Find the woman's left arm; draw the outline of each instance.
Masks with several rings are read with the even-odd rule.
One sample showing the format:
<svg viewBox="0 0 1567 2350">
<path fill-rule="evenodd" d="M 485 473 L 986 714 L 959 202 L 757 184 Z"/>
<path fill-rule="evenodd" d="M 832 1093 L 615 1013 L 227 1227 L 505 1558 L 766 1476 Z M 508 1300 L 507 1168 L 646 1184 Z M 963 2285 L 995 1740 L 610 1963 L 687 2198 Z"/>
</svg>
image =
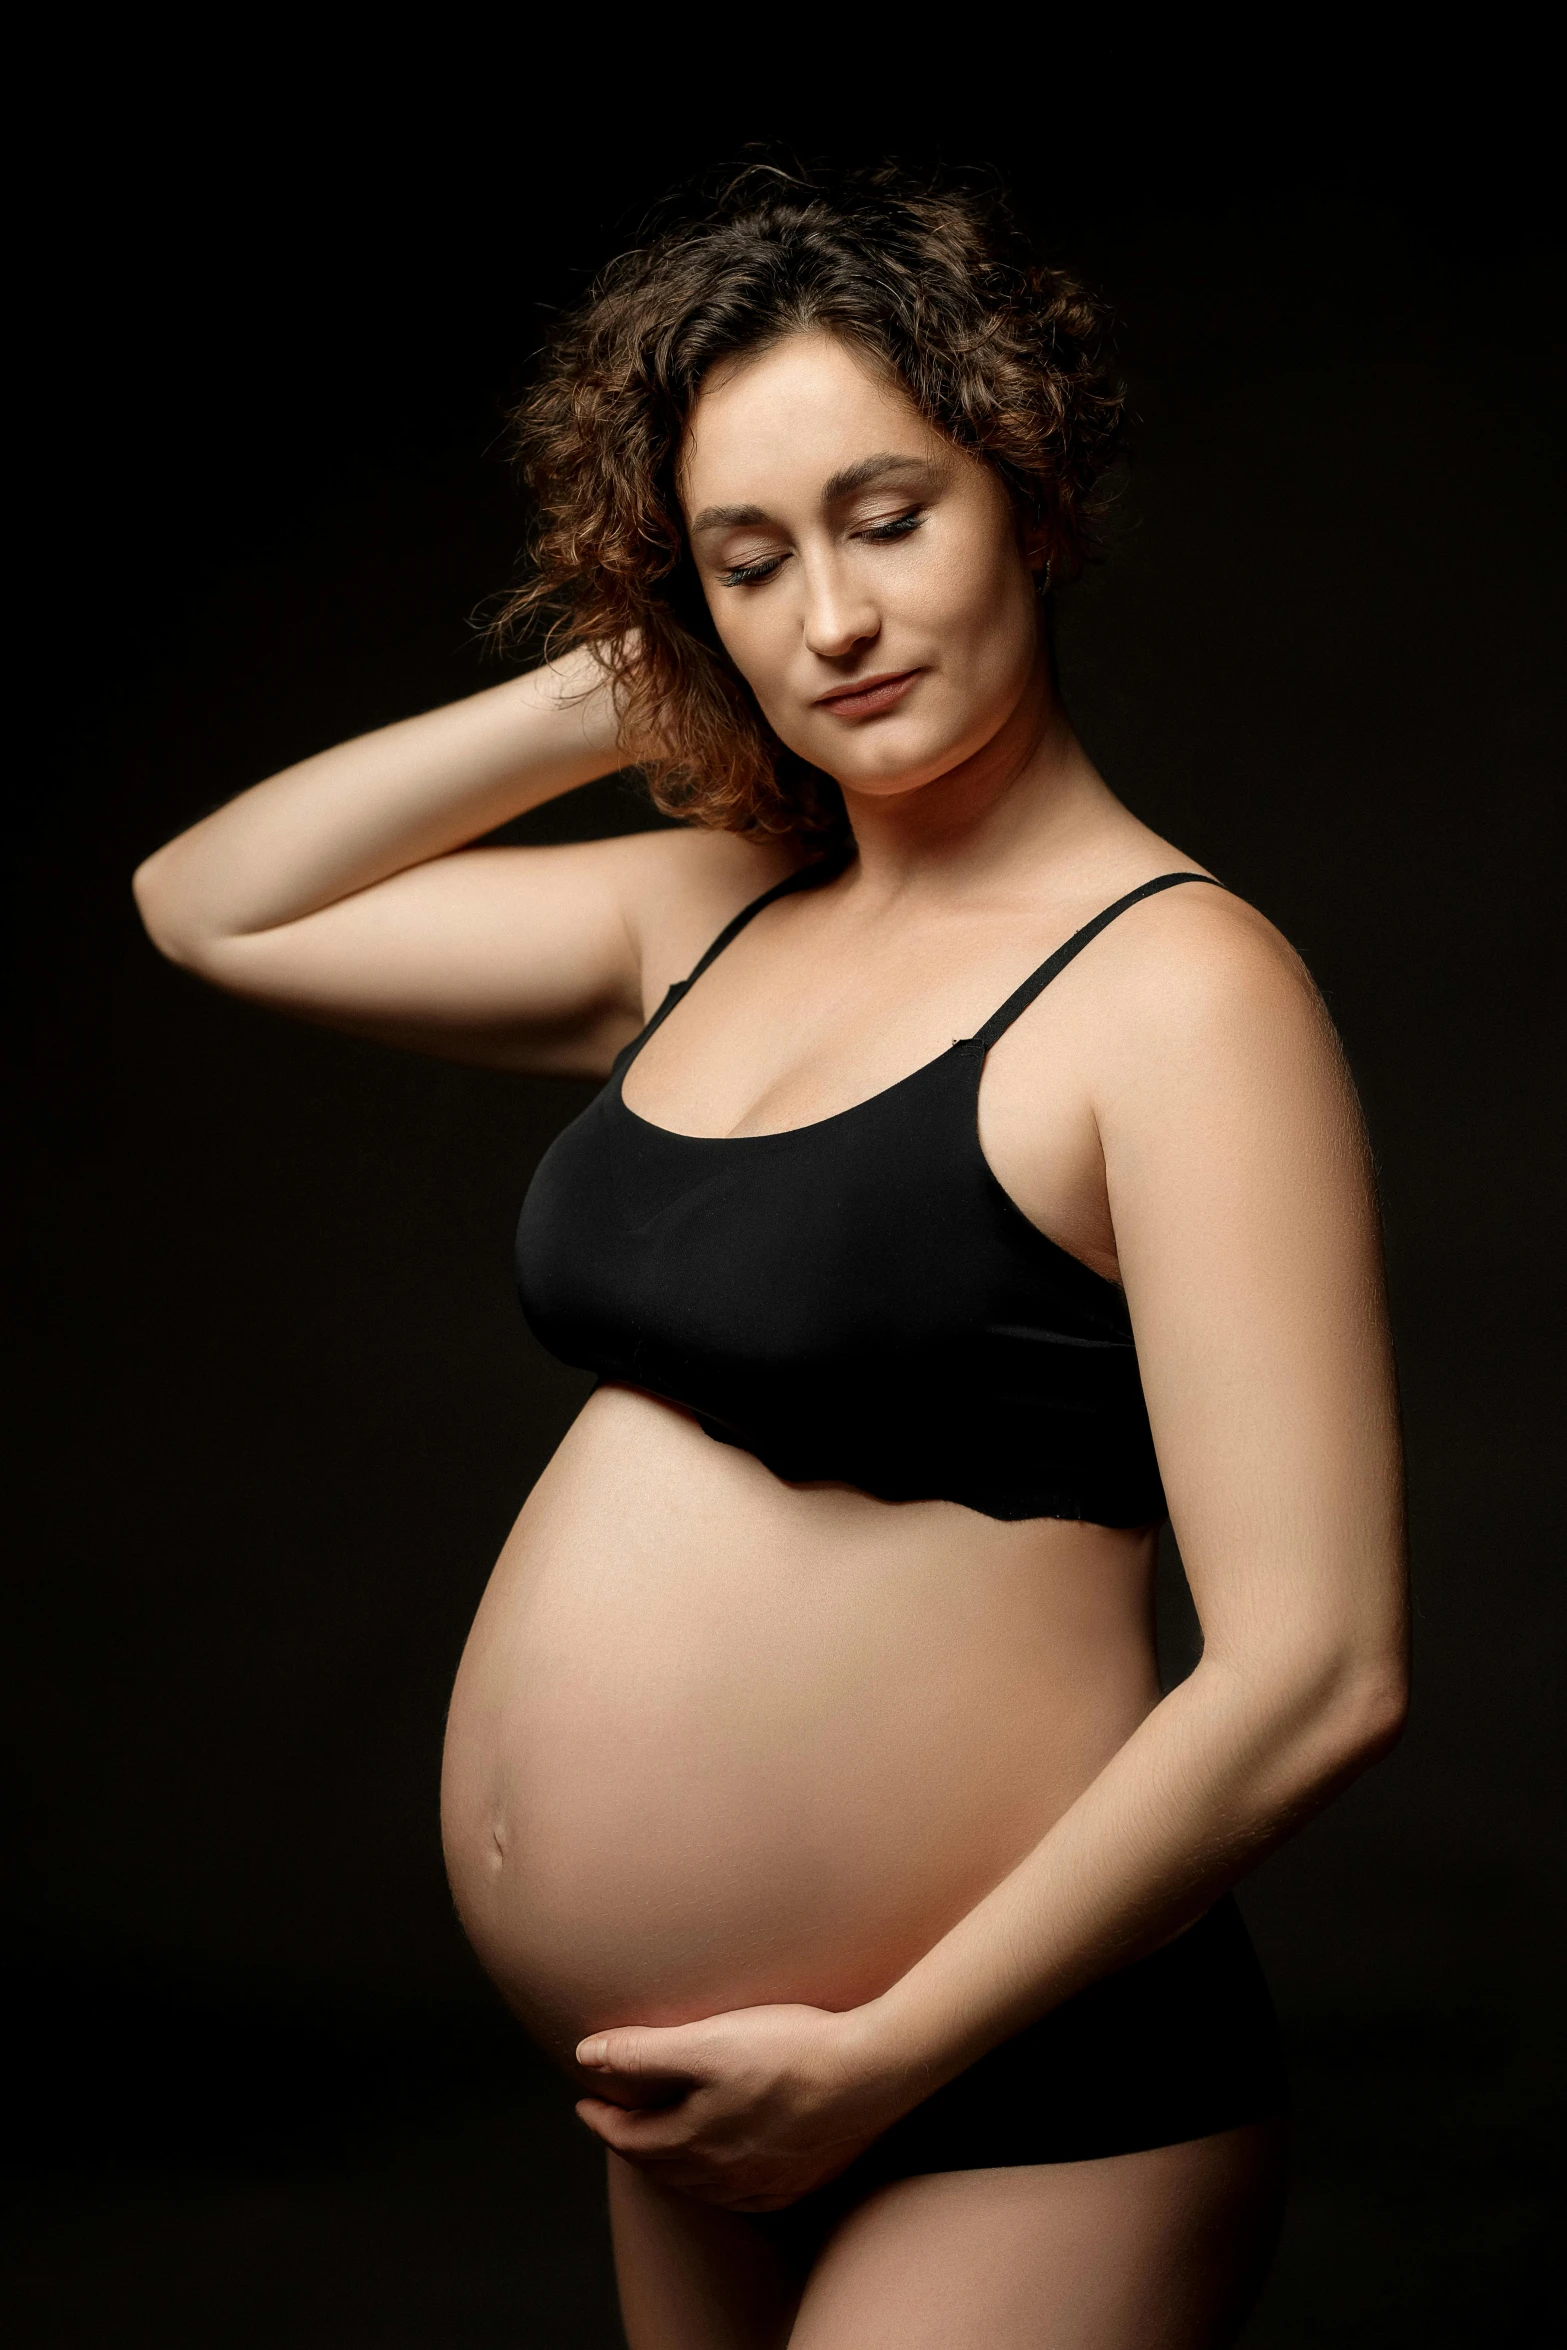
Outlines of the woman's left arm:
<svg viewBox="0 0 1567 2350">
<path fill-rule="evenodd" d="M 1377 1216 L 1362 1120 L 1336 1035 L 1301 964 L 1260 916 L 1223 900 L 1170 909 L 1173 954 L 1126 958 L 1096 1106 L 1117 1246 L 1170 1513 L 1202 1630 L 1203 1654 L 1025 1860 L 864 2015 L 871 2032 L 944 2078 L 1096 1977 L 1170 1939 L 1398 1737 L 1407 1698 L 1407 1627 L 1400 1448 Z"/>
<path fill-rule="evenodd" d="M 804 2072 L 839 2079 L 838 2105 L 870 2112 L 876 2129 L 1085 1984 L 1171 1939 L 1398 1736 L 1406 1699 L 1406 1616 L 1398 1426 L 1376 1210 L 1360 1113 L 1336 1037 L 1306 973 L 1270 926 L 1236 902 L 1183 891 L 1187 904 L 1147 910 L 1166 933 L 1116 957 L 1095 1015 L 1096 1107 L 1117 1246 L 1169 1508 L 1203 1632 L 1203 1655 L 1019 1865 L 878 2000 L 800 2033 Z M 690 2028 L 607 2035 L 612 2070 L 667 2072 Z M 628 2154 L 658 2144 L 656 2118 L 586 2116 Z M 788 2047 L 790 2010 L 757 2010 L 754 2025 Z M 797 2090 L 802 2123 L 815 2091 Z"/>
</svg>

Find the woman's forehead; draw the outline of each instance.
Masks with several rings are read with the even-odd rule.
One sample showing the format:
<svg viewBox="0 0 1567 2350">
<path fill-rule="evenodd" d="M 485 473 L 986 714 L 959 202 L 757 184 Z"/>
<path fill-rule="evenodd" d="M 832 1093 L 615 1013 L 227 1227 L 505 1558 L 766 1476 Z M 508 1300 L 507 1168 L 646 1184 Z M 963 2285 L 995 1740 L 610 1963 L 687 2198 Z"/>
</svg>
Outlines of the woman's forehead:
<svg viewBox="0 0 1567 2350">
<path fill-rule="evenodd" d="M 845 477 L 874 463 L 886 474 L 894 462 L 929 466 L 953 455 L 950 444 L 922 417 L 907 393 L 886 370 L 838 337 L 811 329 L 716 368 L 704 383 L 688 421 L 679 456 L 678 484 L 687 513 L 768 502 L 769 496 L 820 498 L 850 486 Z"/>
</svg>

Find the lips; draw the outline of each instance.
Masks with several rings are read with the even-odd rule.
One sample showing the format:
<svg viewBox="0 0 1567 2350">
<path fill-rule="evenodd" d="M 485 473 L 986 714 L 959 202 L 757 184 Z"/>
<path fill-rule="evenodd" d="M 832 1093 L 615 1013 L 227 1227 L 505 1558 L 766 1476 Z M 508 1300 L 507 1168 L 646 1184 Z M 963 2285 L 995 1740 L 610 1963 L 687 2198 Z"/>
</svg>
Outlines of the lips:
<svg viewBox="0 0 1567 2350">
<path fill-rule="evenodd" d="M 874 716 L 894 707 L 914 684 L 920 673 L 917 669 L 870 678 L 850 688 L 841 689 L 818 699 L 817 706 L 835 717 L 847 719 Z"/>
</svg>

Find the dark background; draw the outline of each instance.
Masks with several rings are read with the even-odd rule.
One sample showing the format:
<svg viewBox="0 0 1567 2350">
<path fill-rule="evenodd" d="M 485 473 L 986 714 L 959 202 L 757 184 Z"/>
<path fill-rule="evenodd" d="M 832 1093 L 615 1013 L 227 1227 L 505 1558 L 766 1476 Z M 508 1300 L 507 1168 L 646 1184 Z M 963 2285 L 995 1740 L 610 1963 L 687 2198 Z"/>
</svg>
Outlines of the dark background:
<svg viewBox="0 0 1567 2350">
<path fill-rule="evenodd" d="M 765 135 L 844 155 L 945 153 L 1001 165 L 1050 245 L 1112 297 L 1134 395 L 1133 461 L 1108 564 L 1062 603 L 1063 682 L 1088 746 L 1131 805 L 1271 915 L 1304 951 L 1348 1040 L 1381 1166 L 1410 1451 L 1419 1678 L 1402 1748 L 1259 1875 L 1246 1902 L 1290 2031 L 1299 2110 L 1297 2186 L 1284 2246 L 1247 2350 L 1544 2343 L 1551 2330 L 1543 2230 L 1560 2085 L 1557 1686 L 1564 1628 L 1558 1512 L 1562 1230 L 1545 1129 L 1558 1082 L 1562 264 L 1525 56 L 1509 79 L 1328 76 L 1219 51 L 1183 89 L 1119 47 L 1035 46 L 964 76 L 743 71 L 691 28 L 602 80 L 567 46 L 412 57 L 396 86 L 235 31 L 223 55 L 125 50 L 79 87 L 62 55 L 33 91 L 43 136 L 16 294 L 29 313 L 18 487 L 39 493 L 18 704 L 42 718 L 15 804 L 23 1329 L 7 1654 L 7 2017 L 32 2085 L 9 2109 L 16 2226 L 4 2284 L 12 2340 L 352 2350 L 614 2343 L 594 2151 L 491 1997 L 454 1924 L 439 1862 L 435 1796 L 445 1697 L 490 1560 L 583 1391 L 528 1338 L 510 1292 L 509 1235 L 531 1165 L 584 1092 L 402 1058 L 212 997 L 158 961 L 135 927 L 126 882 L 135 859 L 209 805 L 323 743 L 473 690 L 501 673 L 471 619 L 512 577 L 522 524 L 500 427 L 541 331 L 670 179 Z M 585 829 L 646 821 L 626 784 L 569 805 Z M 1191 1651 L 1173 1560 L 1164 1609 L 1173 1672 Z"/>
</svg>

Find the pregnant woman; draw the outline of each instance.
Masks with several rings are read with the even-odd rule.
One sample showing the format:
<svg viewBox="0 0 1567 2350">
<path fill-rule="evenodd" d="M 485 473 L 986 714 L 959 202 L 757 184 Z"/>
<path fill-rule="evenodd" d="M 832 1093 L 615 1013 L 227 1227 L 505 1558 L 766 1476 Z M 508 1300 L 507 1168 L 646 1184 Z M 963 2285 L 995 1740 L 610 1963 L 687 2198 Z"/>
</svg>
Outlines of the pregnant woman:
<svg viewBox="0 0 1567 2350">
<path fill-rule="evenodd" d="M 136 879 L 159 948 L 218 986 L 367 1036 L 517 1071 L 591 1073 L 604 1088 L 542 1161 L 518 1233 L 522 1301 L 542 1341 L 599 1382 L 513 1528 L 463 1655 L 450 1715 L 442 1807 L 461 1919 L 505 1999 L 565 2072 L 607 2155 L 615 2260 L 631 2350 L 1190 2350 L 1232 2340 L 1268 2261 L 1280 2204 L 1284 2091 L 1271 2008 L 1229 1888 L 1398 1733 L 1406 1674 L 1396 1420 L 1367 1154 L 1344 1062 L 1308 975 L 1270 924 L 1122 806 L 1074 739 L 1053 683 L 1048 597 L 1077 568 L 1120 408 L 1088 297 L 1024 249 L 994 200 L 881 172 L 836 185 L 755 169 L 613 267 L 560 333 L 521 421 L 538 527 L 524 610 L 553 614 L 553 659 L 489 691 L 315 757 L 249 791 L 157 852 Z M 523 811 L 634 761 L 680 827 L 559 847 L 469 846 Z M 1156 1530 L 1169 1511 L 1202 1623 L 1201 1663 L 1161 1696 L 1150 1611 Z"/>
</svg>

